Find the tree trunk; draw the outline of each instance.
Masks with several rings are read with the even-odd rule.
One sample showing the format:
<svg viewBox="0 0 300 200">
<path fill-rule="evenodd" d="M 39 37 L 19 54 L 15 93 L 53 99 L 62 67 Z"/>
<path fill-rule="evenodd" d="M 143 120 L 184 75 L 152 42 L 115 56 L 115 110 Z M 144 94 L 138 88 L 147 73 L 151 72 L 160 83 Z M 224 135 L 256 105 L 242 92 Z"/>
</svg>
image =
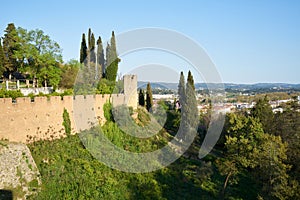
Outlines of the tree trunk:
<svg viewBox="0 0 300 200">
<path fill-rule="evenodd" d="M 229 179 L 232 174 L 232 172 L 229 172 L 226 177 L 223 187 L 221 194 L 221 199 L 224 199 L 225 195 L 225 191 L 228 184 Z"/>
</svg>

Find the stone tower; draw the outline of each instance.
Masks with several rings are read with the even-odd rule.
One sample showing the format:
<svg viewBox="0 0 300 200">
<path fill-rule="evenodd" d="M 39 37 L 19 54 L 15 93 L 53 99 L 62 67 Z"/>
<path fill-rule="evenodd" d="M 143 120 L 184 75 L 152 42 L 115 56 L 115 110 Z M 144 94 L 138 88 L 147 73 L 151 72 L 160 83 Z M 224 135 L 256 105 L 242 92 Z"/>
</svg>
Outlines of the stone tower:
<svg viewBox="0 0 300 200">
<path fill-rule="evenodd" d="M 137 89 L 137 75 L 124 75 L 123 78 L 124 89 L 125 101 L 127 105 L 133 107 L 133 109 L 136 109 L 137 107 L 138 98 Z"/>
</svg>

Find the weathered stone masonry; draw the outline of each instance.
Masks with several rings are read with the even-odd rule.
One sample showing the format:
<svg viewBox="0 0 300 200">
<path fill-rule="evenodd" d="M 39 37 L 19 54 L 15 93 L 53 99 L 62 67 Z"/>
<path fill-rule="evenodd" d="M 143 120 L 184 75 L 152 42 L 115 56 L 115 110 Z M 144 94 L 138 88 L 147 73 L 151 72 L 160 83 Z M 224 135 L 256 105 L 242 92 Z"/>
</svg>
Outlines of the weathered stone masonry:
<svg viewBox="0 0 300 200">
<path fill-rule="evenodd" d="M 75 133 L 90 127 L 90 123 L 104 122 L 103 105 L 108 101 L 112 102 L 114 106 L 124 104 L 136 108 L 137 106 L 137 83 L 136 75 L 125 75 L 123 79 L 124 81 L 124 94 L 100 95 L 89 95 L 85 96 L 81 95 L 73 96 L 64 96 L 62 100 L 60 96 L 51 96 L 49 100 L 45 97 L 35 97 L 34 102 L 28 97 L 17 98 L 13 103 L 11 98 L 0 98 L 0 138 L 8 139 L 9 141 L 22 142 L 26 143 L 29 136 L 39 138 L 45 138 L 58 137 L 64 134 L 63 120 L 62 116 L 64 108 L 69 112 L 72 126 L 72 132 Z M 75 118 L 77 123 L 75 125 Z"/>
</svg>

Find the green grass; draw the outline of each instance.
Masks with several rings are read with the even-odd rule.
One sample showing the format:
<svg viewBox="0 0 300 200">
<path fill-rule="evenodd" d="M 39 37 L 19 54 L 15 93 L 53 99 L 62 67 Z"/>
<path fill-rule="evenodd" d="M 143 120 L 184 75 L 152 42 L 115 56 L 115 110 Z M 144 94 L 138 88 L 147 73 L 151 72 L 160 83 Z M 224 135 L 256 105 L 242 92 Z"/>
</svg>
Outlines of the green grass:
<svg viewBox="0 0 300 200">
<path fill-rule="evenodd" d="M 174 200 L 179 199 L 199 200 L 204 199 L 219 199 L 219 192 L 221 189 L 225 178 L 219 174 L 214 164 L 215 159 L 220 150 L 216 150 L 201 161 L 192 156 L 190 159 L 183 156 L 169 166 L 153 172 L 147 173 L 128 173 L 115 170 L 103 164 L 93 157 L 83 144 L 80 138 L 84 132 L 79 135 L 70 135 L 64 138 L 51 141 L 37 141 L 29 145 L 33 157 L 41 174 L 42 184 L 40 191 L 36 196 L 30 198 L 35 199 L 107 199 L 111 200 L 118 199 L 170 199 Z M 115 122 L 109 120 L 101 128 L 105 137 L 118 147 L 131 152 L 149 152 L 163 147 L 172 137 L 163 129 L 155 136 L 145 139 L 136 138 L 125 133 L 117 126 Z M 239 176 L 240 180 L 238 185 L 229 185 L 226 191 L 225 199 L 256 199 L 258 189 L 254 182 L 248 174 L 245 172 Z M 196 154 L 199 147 L 199 139 L 197 139 L 187 153 L 191 155 Z M 92 135 L 88 135 L 87 133 L 86 144 L 93 143 L 97 144 L 97 138 Z M 171 111 L 168 117 L 171 121 L 176 121 L 178 114 Z M 127 163 L 130 166 L 135 163 Z M 109 114 L 108 118 L 112 118 Z M 145 119 L 144 123 L 148 123 Z"/>
<path fill-rule="evenodd" d="M 33 143 L 29 147 L 35 160 L 41 174 L 42 182 L 41 192 L 33 199 L 200 199 L 206 199 L 212 197 L 207 191 L 201 189 L 200 184 L 197 180 L 198 174 L 183 174 L 185 170 L 191 168 L 201 172 L 201 161 L 191 161 L 185 158 L 181 158 L 177 161 L 168 167 L 155 172 L 135 174 L 133 173 L 127 173 L 111 169 L 92 157 L 82 144 L 78 135 L 73 135 L 58 140 L 48 141 L 41 141 Z M 151 149 L 154 141 L 147 143 L 142 142 L 137 144 L 145 149 L 136 150 L 136 143 L 131 146 L 134 150 L 139 151 Z M 124 138 L 119 137 L 121 141 Z M 116 132 L 117 135 L 121 132 Z M 128 142 L 133 142 L 129 139 Z"/>
</svg>

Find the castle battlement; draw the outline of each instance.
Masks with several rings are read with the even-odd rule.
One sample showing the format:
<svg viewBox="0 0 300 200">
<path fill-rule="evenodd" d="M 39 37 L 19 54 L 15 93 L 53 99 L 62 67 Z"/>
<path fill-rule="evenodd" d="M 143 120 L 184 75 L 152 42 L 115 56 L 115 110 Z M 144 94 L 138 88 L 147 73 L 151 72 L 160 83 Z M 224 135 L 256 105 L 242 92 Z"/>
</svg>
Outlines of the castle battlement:
<svg viewBox="0 0 300 200">
<path fill-rule="evenodd" d="M 126 105 L 137 109 L 137 82 L 136 75 L 125 75 L 123 79 L 124 81 L 124 93 L 120 94 L 90 95 L 63 96 L 37 97 L 32 101 L 30 97 L 20 97 L 13 101 L 12 98 L 0 98 L 0 119 L 1 123 L 0 130 L 0 138 L 8 139 L 11 141 L 27 143 L 28 137 L 35 137 L 38 139 L 50 139 L 59 137 L 64 135 L 63 118 L 62 119 L 63 110 L 66 109 L 70 116 L 72 132 L 74 134 L 82 130 L 90 128 L 91 124 L 96 123 L 101 123 L 105 122 L 103 107 L 104 104 L 109 101 L 115 106 L 120 105 Z M 75 125 L 75 118 L 77 123 Z"/>
</svg>

